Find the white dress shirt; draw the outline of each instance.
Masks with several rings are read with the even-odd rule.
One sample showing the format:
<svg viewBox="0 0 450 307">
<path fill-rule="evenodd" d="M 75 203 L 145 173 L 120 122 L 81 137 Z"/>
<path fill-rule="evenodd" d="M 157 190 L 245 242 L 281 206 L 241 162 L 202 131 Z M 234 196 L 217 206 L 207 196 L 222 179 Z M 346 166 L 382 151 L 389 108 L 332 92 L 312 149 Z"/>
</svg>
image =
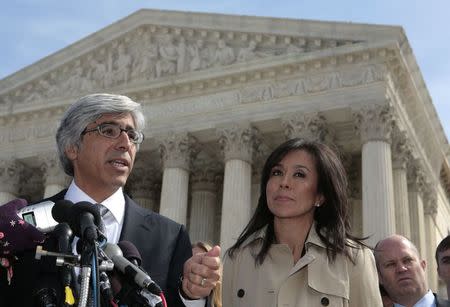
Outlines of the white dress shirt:
<svg viewBox="0 0 450 307">
<path fill-rule="evenodd" d="M 431 290 L 428 290 L 424 297 L 423 297 L 412 307 L 436 307 L 436 301 L 434 296 Z M 404 306 L 400 304 L 394 303 L 394 306 L 397 307 L 404 307 Z"/>
<path fill-rule="evenodd" d="M 118 244 L 123 225 L 125 210 L 125 200 L 122 188 L 119 188 L 116 192 L 102 202 L 100 204 L 107 208 L 109 211 L 103 218 L 103 222 L 105 226 L 105 234 L 107 238 L 108 243 Z M 93 203 L 98 203 L 94 200 L 77 186 L 73 179 L 64 197 L 64 199 L 68 200 L 74 203 L 85 201 Z M 186 307 L 201 307 L 205 306 L 205 299 L 193 300 L 186 300 L 179 294 Z M 72 249 L 74 254 L 77 254 L 76 248 L 77 242 L 79 238 L 75 237 L 73 241 Z M 76 268 L 76 274 L 80 273 Z"/>
<path fill-rule="evenodd" d="M 122 188 L 119 188 L 116 192 L 102 202 L 100 204 L 107 208 L 110 212 L 103 217 L 103 222 L 105 226 L 105 234 L 107 238 L 107 243 L 118 244 L 124 220 L 125 206 L 125 200 Z M 72 181 L 65 195 L 64 199 L 72 201 L 74 203 L 85 201 L 92 203 L 98 203 L 84 192 Z M 76 248 L 76 241 L 75 246 Z"/>
</svg>

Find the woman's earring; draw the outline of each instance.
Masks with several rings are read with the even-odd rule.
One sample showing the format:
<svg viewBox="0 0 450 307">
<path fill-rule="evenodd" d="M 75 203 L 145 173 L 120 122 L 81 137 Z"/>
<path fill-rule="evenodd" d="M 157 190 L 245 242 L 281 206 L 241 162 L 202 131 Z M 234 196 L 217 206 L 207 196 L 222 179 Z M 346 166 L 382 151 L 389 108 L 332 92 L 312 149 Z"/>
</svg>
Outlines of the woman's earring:
<svg viewBox="0 0 450 307">
<path fill-rule="evenodd" d="M 316 207 L 320 207 L 321 206 L 320 202 L 316 202 L 314 206 Z"/>
</svg>

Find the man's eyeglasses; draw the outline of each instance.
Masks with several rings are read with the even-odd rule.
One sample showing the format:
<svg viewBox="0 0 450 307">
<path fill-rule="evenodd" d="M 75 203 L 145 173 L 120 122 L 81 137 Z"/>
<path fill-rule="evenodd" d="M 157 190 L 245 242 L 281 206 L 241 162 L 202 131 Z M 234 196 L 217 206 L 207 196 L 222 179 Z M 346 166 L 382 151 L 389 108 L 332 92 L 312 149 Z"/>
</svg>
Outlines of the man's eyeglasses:
<svg viewBox="0 0 450 307">
<path fill-rule="evenodd" d="M 87 133 L 97 131 L 100 135 L 108 138 L 117 139 L 121 135 L 122 131 L 126 133 L 131 142 L 135 144 L 140 144 L 144 140 L 144 136 L 142 132 L 132 129 L 122 129 L 119 125 L 110 123 L 104 123 L 88 130 L 86 129 L 80 134 L 83 135 Z"/>
</svg>

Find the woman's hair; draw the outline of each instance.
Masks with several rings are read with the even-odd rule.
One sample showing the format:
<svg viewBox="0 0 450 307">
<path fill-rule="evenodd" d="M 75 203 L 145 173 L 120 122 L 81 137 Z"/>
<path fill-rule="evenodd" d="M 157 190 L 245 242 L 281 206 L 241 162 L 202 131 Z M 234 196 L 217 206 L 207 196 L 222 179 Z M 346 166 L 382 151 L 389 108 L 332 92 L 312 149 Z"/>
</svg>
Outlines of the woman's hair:
<svg viewBox="0 0 450 307">
<path fill-rule="evenodd" d="M 82 97 L 67 109 L 62 118 L 56 134 L 56 139 L 59 158 L 64 170 L 67 175 L 74 176 L 73 162 L 67 158 L 65 151 L 71 146 L 79 147 L 81 143 L 81 135 L 85 128 L 91 123 L 95 121 L 105 114 L 131 114 L 135 125 L 136 130 L 140 131 L 144 130 L 145 122 L 140 103 L 135 102 L 126 96 L 100 93 L 101 94 L 93 94 Z M 140 147 L 137 143 L 137 149 Z"/>
<path fill-rule="evenodd" d="M 274 224 L 274 216 L 267 206 L 266 187 L 271 175 L 272 168 L 277 164 L 290 152 L 301 150 L 307 152 L 313 157 L 318 175 L 318 193 L 323 194 L 324 200 L 321 206 L 316 208 L 314 213 L 315 229 L 321 240 L 326 246 L 328 258 L 334 261 L 338 253 L 343 253 L 353 260 L 352 256 L 346 248 L 349 244 L 346 239 L 351 239 L 361 244 L 361 239 L 350 235 L 350 225 L 348 213 L 348 198 L 347 194 L 348 184 L 345 170 L 338 156 L 326 145 L 322 143 L 299 138 L 295 138 L 287 141 L 277 147 L 267 159 L 263 168 L 260 189 L 260 197 L 254 214 L 234 245 L 228 251 L 228 255 L 232 258 L 235 252 L 251 235 L 267 226 L 263 244 L 260 250 L 256 255 L 255 260 L 256 264 L 262 264 L 271 246 L 275 241 Z"/>
<path fill-rule="evenodd" d="M 222 290 L 221 281 L 220 279 L 213 290 L 212 295 L 213 299 L 213 303 L 211 307 L 222 307 Z M 212 249 L 212 245 L 209 244 L 203 241 L 196 241 L 198 242 L 192 244 L 192 248 L 199 248 L 205 251 L 206 252 L 210 251 Z"/>
</svg>

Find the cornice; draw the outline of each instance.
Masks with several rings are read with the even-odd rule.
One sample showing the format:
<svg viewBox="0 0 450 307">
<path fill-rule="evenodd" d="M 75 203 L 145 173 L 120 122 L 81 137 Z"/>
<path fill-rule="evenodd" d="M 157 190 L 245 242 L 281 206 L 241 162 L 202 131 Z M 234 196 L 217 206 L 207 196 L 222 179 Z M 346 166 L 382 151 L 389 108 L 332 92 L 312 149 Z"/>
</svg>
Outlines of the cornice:
<svg viewBox="0 0 450 307">
<path fill-rule="evenodd" d="M 439 172 L 445 157 L 443 150 L 447 144 L 443 130 L 440 126 L 440 122 L 438 118 L 433 115 L 435 111 L 431 101 L 424 101 L 416 82 L 414 78 L 416 71 L 412 72 L 400 48 L 397 48 L 388 59 L 387 64 L 387 77 L 386 81 L 387 87 L 387 95 L 391 97 L 396 103 L 394 104 L 400 117 L 402 126 L 407 127 L 408 133 L 417 153 L 424 157 L 427 171 L 433 180 L 439 179 Z"/>
<path fill-rule="evenodd" d="M 440 173 L 440 181 L 446 194 L 448 200 L 450 200 L 450 164 L 447 159 L 446 159 L 443 164 Z"/>
<path fill-rule="evenodd" d="M 308 54 L 299 54 L 271 57 L 269 61 L 265 59 L 261 59 L 249 62 L 237 63 L 229 66 L 210 69 L 203 71 L 195 71 L 157 79 L 151 82 L 140 82 L 130 83 L 125 86 L 111 87 L 108 91 L 123 93 L 139 101 L 155 103 L 162 102 L 168 99 L 174 99 L 215 92 L 237 87 L 242 87 L 246 84 L 276 79 L 285 79 L 295 75 L 313 75 L 317 73 L 348 68 L 348 74 L 352 74 L 354 66 L 368 65 L 372 63 L 380 62 L 392 52 L 389 46 L 380 46 L 376 44 L 367 49 L 367 45 L 361 45 L 337 47 L 333 50 L 325 50 Z M 81 93 L 77 91 L 76 96 L 59 98 L 51 97 L 42 101 L 24 102 L 10 97 L 19 97 L 21 91 L 0 95 L 0 114 L 7 115 L 39 111 L 46 108 L 60 107 L 62 104 L 67 105 L 79 97 L 90 92 Z M 382 80 L 382 76 L 373 75 L 368 71 L 366 82 Z M 348 82 L 343 86 L 353 86 L 352 82 Z M 308 80 L 313 83 L 314 76 Z M 353 77 L 349 75 L 347 79 Z"/>
</svg>

